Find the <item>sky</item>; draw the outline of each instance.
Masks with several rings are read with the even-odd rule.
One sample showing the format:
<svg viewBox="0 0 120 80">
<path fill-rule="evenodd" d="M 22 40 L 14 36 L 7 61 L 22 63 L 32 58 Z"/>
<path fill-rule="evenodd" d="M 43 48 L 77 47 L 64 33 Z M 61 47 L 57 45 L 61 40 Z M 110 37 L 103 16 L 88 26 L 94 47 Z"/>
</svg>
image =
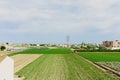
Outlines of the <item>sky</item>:
<svg viewBox="0 0 120 80">
<path fill-rule="evenodd" d="M 120 0 L 0 0 L 0 42 L 4 42 L 23 43 L 66 43 L 66 36 L 70 35 L 70 43 L 83 43 L 81 42 L 90 43 L 102 43 L 102 41 L 107 40 L 120 40 Z"/>
</svg>

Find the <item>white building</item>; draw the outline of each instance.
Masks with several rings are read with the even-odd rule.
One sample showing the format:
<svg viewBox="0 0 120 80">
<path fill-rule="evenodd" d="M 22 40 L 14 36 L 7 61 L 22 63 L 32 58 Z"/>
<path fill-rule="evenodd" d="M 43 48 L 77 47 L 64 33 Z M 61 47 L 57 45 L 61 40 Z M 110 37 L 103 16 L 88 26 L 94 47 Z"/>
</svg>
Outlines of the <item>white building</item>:
<svg viewBox="0 0 120 80">
<path fill-rule="evenodd" d="M 14 80 L 14 60 L 7 56 L 0 55 L 0 80 Z"/>
</svg>

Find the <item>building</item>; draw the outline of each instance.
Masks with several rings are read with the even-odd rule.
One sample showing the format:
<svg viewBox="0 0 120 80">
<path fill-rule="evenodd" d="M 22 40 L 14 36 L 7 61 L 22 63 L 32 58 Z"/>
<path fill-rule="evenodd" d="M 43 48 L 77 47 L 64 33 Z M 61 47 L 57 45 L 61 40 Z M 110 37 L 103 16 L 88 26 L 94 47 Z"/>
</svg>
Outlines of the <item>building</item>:
<svg viewBox="0 0 120 80">
<path fill-rule="evenodd" d="M 0 55 L 0 80 L 14 80 L 14 60 L 9 57 L 4 55 Z"/>
<path fill-rule="evenodd" d="M 103 47 L 108 49 L 111 50 L 115 50 L 120 49 L 120 42 L 117 40 L 113 41 L 103 41 Z"/>
</svg>

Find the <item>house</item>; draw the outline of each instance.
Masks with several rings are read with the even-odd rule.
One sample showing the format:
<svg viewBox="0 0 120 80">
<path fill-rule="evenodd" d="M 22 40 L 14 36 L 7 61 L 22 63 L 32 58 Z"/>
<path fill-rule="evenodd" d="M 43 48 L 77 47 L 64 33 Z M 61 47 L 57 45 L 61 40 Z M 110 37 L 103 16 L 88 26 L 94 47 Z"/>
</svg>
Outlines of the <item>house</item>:
<svg viewBox="0 0 120 80">
<path fill-rule="evenodd" d="M 4 55 L 0 55 L 0 80 L 14 80 L 14 60 L 9 57 Z"/>
</svg>

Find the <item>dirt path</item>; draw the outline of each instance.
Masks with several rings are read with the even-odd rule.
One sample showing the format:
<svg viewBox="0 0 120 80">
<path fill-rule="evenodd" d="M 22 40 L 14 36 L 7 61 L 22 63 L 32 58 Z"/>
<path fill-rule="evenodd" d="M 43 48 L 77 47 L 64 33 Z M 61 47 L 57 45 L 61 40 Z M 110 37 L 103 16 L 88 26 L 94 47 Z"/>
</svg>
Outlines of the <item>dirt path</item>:
<svg viewBox="0 0 120 80">
<path fill-rule="evenodd" d="M 11 57 L 14 59 L 14 64 L 15 62 L 14 67 L 15 67 L 14 70 L 15 73 L 27 65 L 32 62 L 39 57 L 43 55 L 41 54 L 19 54 Z"/>
</svg>

